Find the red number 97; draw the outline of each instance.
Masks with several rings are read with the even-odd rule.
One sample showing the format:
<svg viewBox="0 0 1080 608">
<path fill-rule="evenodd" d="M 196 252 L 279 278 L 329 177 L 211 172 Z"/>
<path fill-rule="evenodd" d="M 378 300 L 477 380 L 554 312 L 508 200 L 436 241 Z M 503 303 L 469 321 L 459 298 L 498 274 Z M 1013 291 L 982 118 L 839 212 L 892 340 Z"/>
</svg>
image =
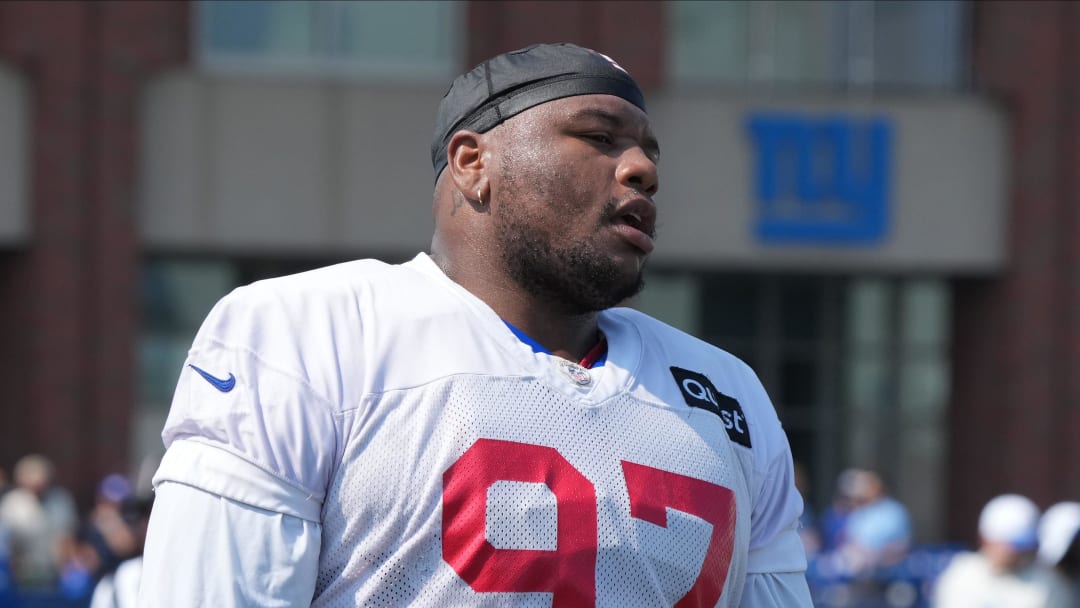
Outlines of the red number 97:
<svg viewBox="0 0 1080 608">
<path fill-rule="evenodd" d="M 597 551 L 597 514 L 595 487 L 554 448 L 499 440 L 479 439 L 443 475 L 443 559 L 477 592 L 551 592 L 553 608 L 586 607 L 596 605 L 595 571 Z M 712 525 L 710 542 L 697 579 L 675 607 L 714 606 L 720 599 L 733 553 L 736 516 L 734 496 L 730 489 L 704 481 L 622 460 L 622 466 L 630 500 L 630 516 L 667 528 L 667 507 L 699 517 Z M 487 489 L 497 481 L 542 482 L 552 491 L 557 501 L 556 550 L 499 549 L 487 541 L 485 529 Z"/>
</svg>

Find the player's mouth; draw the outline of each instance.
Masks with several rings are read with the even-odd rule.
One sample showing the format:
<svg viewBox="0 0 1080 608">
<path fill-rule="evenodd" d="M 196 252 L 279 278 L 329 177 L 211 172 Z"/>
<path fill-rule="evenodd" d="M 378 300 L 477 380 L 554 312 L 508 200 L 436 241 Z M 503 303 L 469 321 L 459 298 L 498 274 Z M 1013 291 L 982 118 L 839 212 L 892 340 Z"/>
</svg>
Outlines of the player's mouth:
<svg viewBox="0 0 1080 608">
<path fill-rule="evenodd" d="M 654 248 L 656 210 L 654 202 L 645 198 L 635 198 L 619 203 L 616 207 L 611 219 L 612 226 L 620 236 L 645 254 L 649 254 Z"/>
</svg>

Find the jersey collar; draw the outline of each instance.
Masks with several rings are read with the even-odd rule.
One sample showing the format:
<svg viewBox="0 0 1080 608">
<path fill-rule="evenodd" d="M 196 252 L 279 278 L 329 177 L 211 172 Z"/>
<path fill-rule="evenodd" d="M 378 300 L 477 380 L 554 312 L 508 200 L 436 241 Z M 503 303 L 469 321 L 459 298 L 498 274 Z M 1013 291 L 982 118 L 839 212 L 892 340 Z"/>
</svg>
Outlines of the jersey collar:
<svg viewBox="0 0 1080 608">
<path fill-rule="evenodd" d="M 605 363 L 607 356 L 607 342 L 602 332 L 600 339 L 597 343 L 585 356 L 578 364 L 586 368 L 600 367 Z M 551 355 L 550 351 L 534 339 L 518 328 L 504 319 L 503 322 L 508 328 L 521 342 L 530 346 L 534 353 L 541 353 Z"/>
</svg>

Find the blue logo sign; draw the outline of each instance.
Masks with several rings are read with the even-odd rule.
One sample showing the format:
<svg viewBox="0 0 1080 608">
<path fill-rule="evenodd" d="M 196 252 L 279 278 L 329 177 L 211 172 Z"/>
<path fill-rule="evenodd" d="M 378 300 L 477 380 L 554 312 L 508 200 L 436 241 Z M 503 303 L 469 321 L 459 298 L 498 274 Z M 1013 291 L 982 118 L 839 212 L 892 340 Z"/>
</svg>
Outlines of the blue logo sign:
<svg viewBox="0 0 1080 608">
<path fill-rule="evenodd" d="M 759 113 L 750 116 L 746 124 L 754 147 L 755 180 L 754 185 L 757 207 L 756 234 L 761 242 L 775 244 L 875 244 L 883 239 L 889 227 L 893 129 L 891 122 L 881 117 L 862 119 L 845 116 L 815 116 L 786 113 Z"/>
</svg>

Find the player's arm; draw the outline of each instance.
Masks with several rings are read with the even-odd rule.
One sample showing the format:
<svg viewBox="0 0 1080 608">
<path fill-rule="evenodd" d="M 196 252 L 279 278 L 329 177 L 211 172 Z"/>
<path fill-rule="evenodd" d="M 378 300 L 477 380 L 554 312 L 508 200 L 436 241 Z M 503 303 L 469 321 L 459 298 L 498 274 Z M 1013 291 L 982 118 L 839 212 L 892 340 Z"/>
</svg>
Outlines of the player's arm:
<svg viewBox="0 0 1080 608">
<path fill-rule="evenodd" d="M 747 608 L 768 607 L 784 608 L 789 607 L 802 607 L 809 608 L 813 606 L 811 597 L 807 584 L 804 573 L 790 573 L 752 574 L 747 577 L 744 588 L 743 597 L 740 605 Z"/>
<path fill-rule="evenodd" d="M 139 606 L 165 607 L 307 606 L 313 598 L 320 550 L 322 503 L 338 457 L 339 427 L 332 405 L 300 370 L 307 369 L 300 325 L 275 293 L 265 288 L 242 288 L 219 302 L 202 326 L 182 370 L 163 435 L 167 449 L 154 479 L 156 498 L 148 529 Z"/>
<path fill-rule="evenodd" d="M 138 605 L 161 607 L 289 607 L 310 605 L 315 589 L 321 533 L 319 524 L 298 517 L 252 506 L 190 486 L 174 482 L 159 483 L 146 544 Z"/>
<path fill-rule="evenodd" d="M 755 474 L 760 475 L 751 518 L 751 533 L 747 575 L 741 605 L 745 608 L 811 608 L 813 604 L 805 575 L 807 564 L 805 552 L 799 532 L 799 521 L 803 508 L 803 501 L 794 484 L 794 470 L 789 443 L 767 395 L 755 376 L 755 388 L 761 403 L 769 404 L 769 410 L 756 418 L 761 430 L 755 439 L 755 457 L 763 459 L 764 469 Z"/>
<path fill-rule="evenodd" d="M 744 608 L 767 608 L 812 607 L 812 601 L 805 575 L 806 567 L 805 552 L 798 531 L 798 520 L 802 510 L 802 501 L 794 487 L 790 455 L 776 459 L 765 477 L 752 518 L 751 544 L 747 568 L 747 577 L 741 604 Z"/>
</svg>

